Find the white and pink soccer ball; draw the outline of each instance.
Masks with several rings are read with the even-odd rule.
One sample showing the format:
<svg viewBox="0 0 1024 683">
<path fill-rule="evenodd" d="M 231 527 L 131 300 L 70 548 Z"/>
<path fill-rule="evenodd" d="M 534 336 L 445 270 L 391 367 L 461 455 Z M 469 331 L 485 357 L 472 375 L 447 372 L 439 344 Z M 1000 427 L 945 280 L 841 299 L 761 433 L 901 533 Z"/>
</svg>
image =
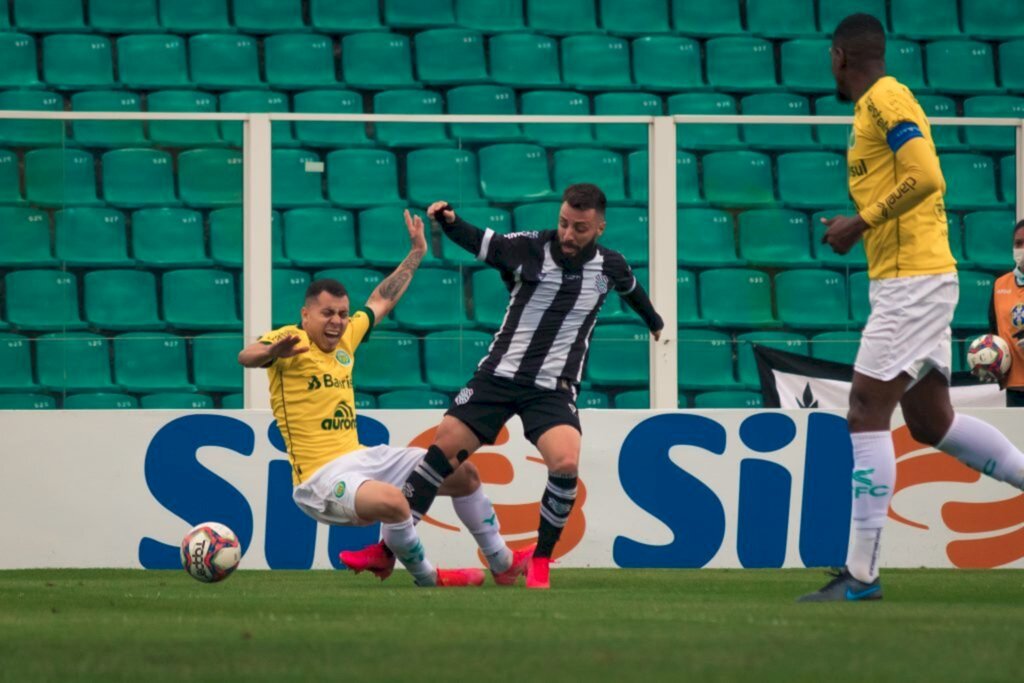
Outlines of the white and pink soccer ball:
<svg viewBox="0 0 1024 683">
<path fill-rule="evenodd" d="M 1012 360 L 1009 347 L 1006 341 L 997 335 L 986 334 L 975 339 L 970 345 L 967 352 L 967 358 L 968 368 L 973 375 L 983 382 L 996 382 L 1006 375 L 1010 368 Z"/>
<path fill-rule="evenodd" d="M 214 522 L 206 522 L 193 527 L 185 536 L 181 545 L 181 559 L 183 567 L 194 579 L 206 583 L 218 582 L 227 578 L 237 567 L 241 557 L 241 548 L 237 537 L 233 531 L 225 525 Z"/>
</svg>

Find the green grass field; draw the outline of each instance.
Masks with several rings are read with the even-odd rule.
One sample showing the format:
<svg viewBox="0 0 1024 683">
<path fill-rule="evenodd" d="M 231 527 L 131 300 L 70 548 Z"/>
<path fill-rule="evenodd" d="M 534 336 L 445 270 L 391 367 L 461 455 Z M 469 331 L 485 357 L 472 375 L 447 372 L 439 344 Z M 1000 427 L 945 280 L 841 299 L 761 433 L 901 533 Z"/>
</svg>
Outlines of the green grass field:
<svg viewBox="0 0 1024 683">
<path fill-rule="evenodd" d="M 18 681 L 400 681 L 668 680 L 681 681 L 950 681 L 1019 679 L 1024 640 L 1024 572 L 1013 571 L 890 570 L 884 575 L 885 601 L 867 604 L 797 605 L 792 599 L 824 582 L 824 574 L 810 570 L 555 570 L 551 592 L 498 588 L 421 590 L 399 572 L 382 586 L 371 577 L 340 572 L 239 572 L 220 585 L 202 585 L 182 573 L 115 570 L 48 570 L 0 572 L 0 681 Z"/>
</svg>

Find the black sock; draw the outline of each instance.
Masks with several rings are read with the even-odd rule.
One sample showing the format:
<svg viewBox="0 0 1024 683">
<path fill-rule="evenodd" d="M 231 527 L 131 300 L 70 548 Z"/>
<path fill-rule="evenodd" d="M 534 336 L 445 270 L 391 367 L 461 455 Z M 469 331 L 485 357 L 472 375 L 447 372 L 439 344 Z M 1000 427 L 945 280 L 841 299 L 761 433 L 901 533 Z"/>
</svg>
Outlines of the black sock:
<svg viewBox="0 0 1024 683">
<path fill-rule="evenodd" d="M 534 557 L 550 558 L 573 508 L 577 493 L 577 477 L 573 475 L 565 475 L 553 473 L 549 473 L 548 483 L 542 498 L 540 508 L 540 521 L 538 533 L 538 543 L 534 553 Z"/>
<path fill-rule="evenodd" d="M 403 488 L 403 492 L 409 503 L 414 520 L 418 522 L 428 511 L 432 504 L 439 488 L 446 477 L 452 474 L 454 470 L 444 453 L 435 445 L 430 445 L 424 458 L 409 476 Z"/>
</svg>

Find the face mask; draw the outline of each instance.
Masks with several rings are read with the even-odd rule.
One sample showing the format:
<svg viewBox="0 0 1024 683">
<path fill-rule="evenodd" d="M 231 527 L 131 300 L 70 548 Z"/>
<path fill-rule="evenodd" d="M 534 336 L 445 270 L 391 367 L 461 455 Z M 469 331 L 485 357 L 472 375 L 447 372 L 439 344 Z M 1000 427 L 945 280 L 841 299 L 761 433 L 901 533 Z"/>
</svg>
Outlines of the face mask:
<svg viewBox="0 0 1024 683">
<path fill-rule="evenodd" d="M 1013 255 L 1014 261 L 1019 269 L 1024 270 L 1024 248 L 1013 248 Z"/>
</svg>

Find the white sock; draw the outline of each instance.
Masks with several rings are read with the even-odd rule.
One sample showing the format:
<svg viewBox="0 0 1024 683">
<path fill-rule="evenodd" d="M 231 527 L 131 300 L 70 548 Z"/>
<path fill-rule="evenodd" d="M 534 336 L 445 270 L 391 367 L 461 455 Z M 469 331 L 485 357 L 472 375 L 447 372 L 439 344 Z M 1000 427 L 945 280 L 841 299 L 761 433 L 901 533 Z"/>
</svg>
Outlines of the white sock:
<svg viewBox="0 0 1024 683">
<path fill-rule="evenodd" d="M 466 496 L 451 498 L 454 508 L 459 518 L 474 537 L 493 572 L 498 573 L 506 571 L 511 567 L 512 553 L 500 534 L 500 525 L 490 499 L 481 488 Z"/>
<path fill-rule="evenodd" d="M 436 586 L 436 570 L 426 558 L 422 543 L 417 533 L 411 517 L 402 522 L 393 524 L 382 523 L 381 527 L 383 540 L 399 560 L 413 576 L 416 583 L 421 586 Z"/>
<path fill-rule="evenodd" d="M 889 431 L 851 433 L 854 458 L 854 469 L 852 477 L 852 519 L 853 533 L 847 557 L 847 569 L 858 580 L 869 583 L 878 577 L 881 533 L 886 519 L 895 481 L 895 455 L 893 441 Z"/>
<path fill-rule="evenodd" d="M 957 413 L 947 433 L 935 447 L 954 456 L 970 467 L 999 481 L 1006 482 L 1018 488 L 1024 488 L 1024 455 L 997 429 L 988 423 L 970 416 Z"/>
</svg>

